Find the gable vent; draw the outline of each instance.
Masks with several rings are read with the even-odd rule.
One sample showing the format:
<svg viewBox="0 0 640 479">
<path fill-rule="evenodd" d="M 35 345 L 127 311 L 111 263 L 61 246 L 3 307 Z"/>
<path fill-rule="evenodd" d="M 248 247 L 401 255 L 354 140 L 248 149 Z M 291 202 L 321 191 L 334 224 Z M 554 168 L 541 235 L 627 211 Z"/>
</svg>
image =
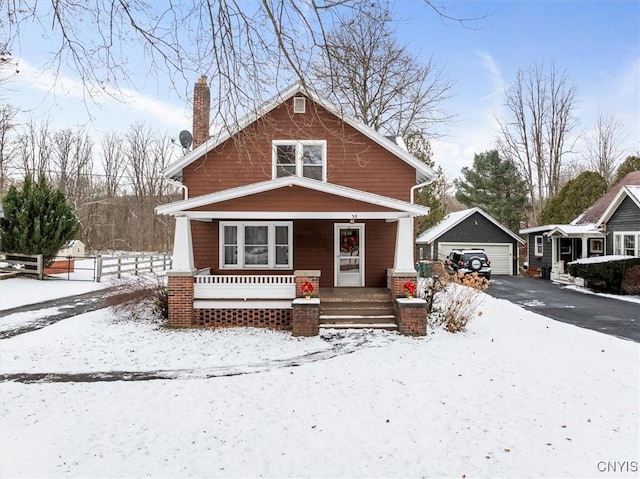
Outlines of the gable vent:
<svg viewBox="0 0 640 479">
<path fill-rule="evenodd" d="M 293 105 L 294 113 L 305 113 L 306 104 L 305 100 L 307 100 L 303 97 L 294 97 Z"/>
</svg>

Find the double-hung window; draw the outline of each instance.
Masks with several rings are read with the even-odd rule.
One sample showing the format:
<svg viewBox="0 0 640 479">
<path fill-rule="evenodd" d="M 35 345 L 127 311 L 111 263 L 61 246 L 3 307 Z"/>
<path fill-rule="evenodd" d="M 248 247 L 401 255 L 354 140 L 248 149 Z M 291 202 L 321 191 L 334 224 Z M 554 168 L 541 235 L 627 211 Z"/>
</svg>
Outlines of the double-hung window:
<svg viewBox="0 0 640 479">
<path fill-rule="evenodd" d="M 225 269 L 291 269 L 293 262 L 292 253 L 293 231 L 292 222 L 220 222 L 220 268 Z"/>
<path fill-rule="evenodd" d="M 276 178 L 288 176 L 299 176 L 318 180 L 322 181 L 326 181 L 326 140 L 303 140 L 299 141 L 281 140 L 277 140 L 273 142 L 273 177 Z"/>
<path fill-rule="evenodd" d="M 640 232 L 616 232 L 614 235 L 614 255 L 640 256 Z"/>
<path fill-rule="evenodd" d="M 535 236 L 534 255 L 538 257 L 544 256 L 543 255 L 543 236 L 539 235 L 540 236 Z"/>
</svg>

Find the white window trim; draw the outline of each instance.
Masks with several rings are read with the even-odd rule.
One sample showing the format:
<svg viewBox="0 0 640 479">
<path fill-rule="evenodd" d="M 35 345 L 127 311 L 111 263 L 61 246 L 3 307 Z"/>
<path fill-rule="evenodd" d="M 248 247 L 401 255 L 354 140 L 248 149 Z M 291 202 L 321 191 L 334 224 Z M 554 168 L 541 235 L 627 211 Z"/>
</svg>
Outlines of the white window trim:
<svg viewBox="0 0 640 479">
<path fill-rule="evenodd" d="M 537 257 L 541 257 L 543 256 L 544 246 L 544 238 L 542 235 L 538 235 L 534 237 L 534 255 Z"/>
<path fill-rule="evenodd" d="M 322 181 L 327 182 L 327 144 L 326 140 L 272 140 L 272 178 L 277 179 L 277 146 L 284 145 L 296 145 L 296 156 L 295 160 L 296 176 L 303 177 L 303 165 L 302 161 L 303 153 L 303 146 L 312 145 L 321 146 L 322 150 Z"/>
<path fill-rule="evenodd" d="M 634 256 L 640 257 L 640 231 L 620 231 L 618 232 L 614 232 L 613 237 L 614 237 L 613 244 L 613 255 L 625 255 L 624 240 L 624 236 L 635 236 L 634 252 Z"/>
<path fill-rule="evenodd" d="M 601 254 L 604 253 L 604 239 L 597 238 L 594 238 L 590 239 L 590 253 L 597 253 Z M 596 246 L 597 245 L 600 247 L 596 248 Z"/>
<path fill-rule="evenodd" d="M 244 270 L 267 269 L 287 270 L 293 268 L 293 222 L 289 221 L 276 222 L 252 221 L 243 222 L 231 221 L 221 221 L 219 224 L 219 268 L 222 270 Z M 268 265 L 244 265 L 244 228 L 248 226 L 268 226 Z M 224 228 L 228 226 L 236 226 L 239 230 L 237 235 L 238 261 L 238 265 L 228 265 L 224 263 L 225 256 L 224 245 Z M 284 226 L 288 227 L 288 261 L 287 265 L 276 265 L 276 235 L 275 231 L 277 226 Z"/>
</svg>

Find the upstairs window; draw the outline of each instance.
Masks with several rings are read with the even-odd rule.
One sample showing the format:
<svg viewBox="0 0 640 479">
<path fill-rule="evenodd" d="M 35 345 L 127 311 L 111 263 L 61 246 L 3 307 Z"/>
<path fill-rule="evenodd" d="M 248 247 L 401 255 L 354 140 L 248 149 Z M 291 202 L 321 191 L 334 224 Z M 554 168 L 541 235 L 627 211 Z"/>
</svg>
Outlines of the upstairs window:
<svg viewBox="0 0 640 479">
<path fill-rule="evenodd" d="M 289 176 L 299 176 L 326 182 L 326 141 L 305 140 L 303 141 L 273 141 L 273 177 L 277 178 Z"/>
</svg>

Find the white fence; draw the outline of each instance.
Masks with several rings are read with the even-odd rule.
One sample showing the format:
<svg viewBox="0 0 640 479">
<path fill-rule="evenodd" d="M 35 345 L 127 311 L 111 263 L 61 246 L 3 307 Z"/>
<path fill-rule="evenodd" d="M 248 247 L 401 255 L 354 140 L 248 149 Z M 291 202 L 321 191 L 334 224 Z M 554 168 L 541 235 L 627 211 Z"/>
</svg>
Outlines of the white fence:
<svg viewBox="0 0 640 479">
<path fill-rule="evenodd" d="M 116 275 L 118 279 L 124 274 L 132 274 L 136 275 L 148 272 L 161 272 L 170 269 L 171 265 L 171 255 L 158 253 L 156 254 L 138 254 L 110 256 L 96 256 L 96 270 L 95 277 L 97 282 L 100 282 L 103 276 L 112 275 Z"/>
<path fill-rule="evenodd" d="M 33 255 L 0 253 L 0 271 L 37 275 L 39 279 L 43 279 L 45 272 L 49 275 L 60 279 L 93 281 L 100 282 L 104 276 L 114 275 L 119 278 L 126 274 L 138 275 L 145 273 L 160 273 L 171 268 L 171 255 L 162 253 L 147 253 L 116 255 L 109 255 L 89 256 L 82 258 L 56 258 L 59 264 L 49 268 L 44 267 L 42 255 Z M 62 264 L 68 261 L 68 265 Z"/>
<path fill-rule="evenodd" d="M 296 295 L 295 277 L 290 275 L 195 275 L 194 299 L 238 299 L 242 300 L 259 299 L 294 299 Z"/>
</svg>

